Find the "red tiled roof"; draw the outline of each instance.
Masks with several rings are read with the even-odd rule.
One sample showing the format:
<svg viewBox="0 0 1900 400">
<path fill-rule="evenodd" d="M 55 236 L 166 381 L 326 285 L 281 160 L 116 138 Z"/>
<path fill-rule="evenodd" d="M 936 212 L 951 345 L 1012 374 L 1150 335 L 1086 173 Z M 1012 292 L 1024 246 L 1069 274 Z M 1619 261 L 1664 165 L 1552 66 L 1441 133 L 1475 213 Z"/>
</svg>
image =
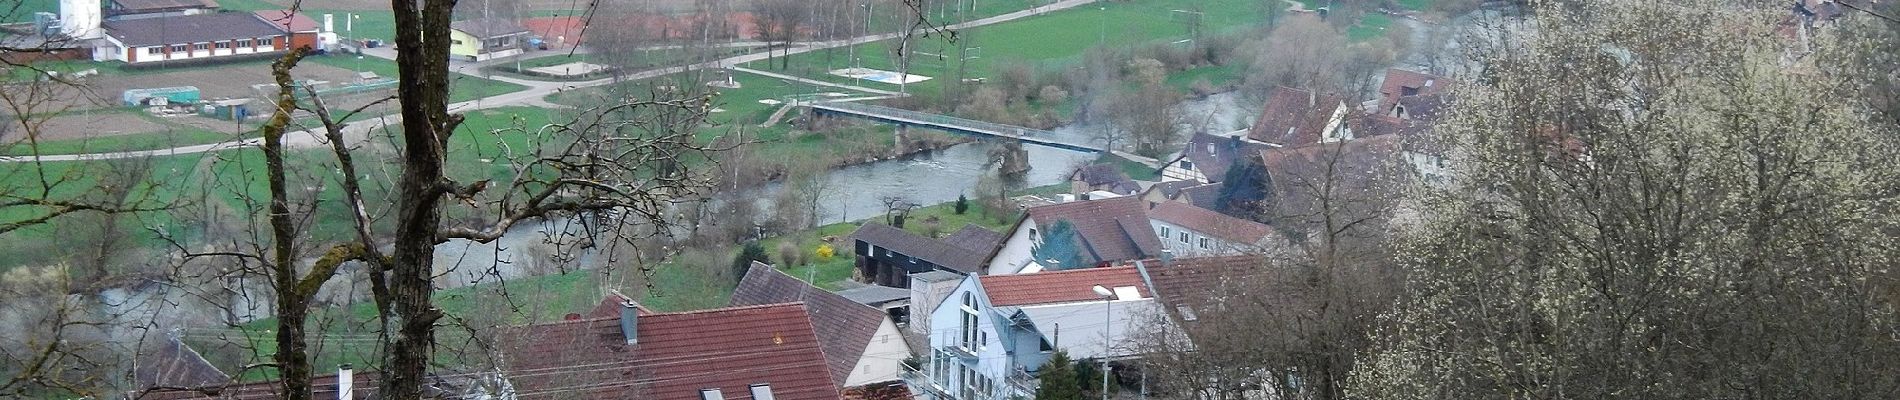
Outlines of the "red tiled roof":
<svg viewBox="0 0 1900 400">
<path fill-rule="evenodd" d="M 1430 95 L 1443 92 L 1449 89 L 1453 82 L 1447 78 L 1429 74 L 1396 68 L 1389 68 L 1381 84 L 1380 95 L 1381 95 L 1380 112 L 1390 111 L 1399 102 L 1401 97 Z"/>
<path fill-rule="evenodd" d="M 754 262 L 735 289 L 729 301 L 729 306 L 744 306 L 792 302 L 803 302 L 808 306 L 812 325 L 822 345 L 834 381 L 841 383 L 846 381 L 858 363 L 886 317 L 882 311 L 853 301 L 780 272 L 770 265 Z"/>
<path fill-rule="evenodd" d="M 748 387 L 754 384 L 770 384 L 776 399 L 840 399 L 840 392 L 830 375 L 805 304 L 791 303 L 643 315 L 638 318 L 638 344 L 626 345 L 618 317 L 582 319 L 512 328 L 497 335 L 498 348 L 504 352 L 505 372 L 520 399 L 697 399 L 702 389 L 720 389 L 726 399 L 751 399 Z"/>
<path fill-rule="evenodd" d="M 1164 202 L 1157 205 L 1148 212 L 1151 218 L 1200 232 L 1223 240 L 1245 244 L 1255 244 L 1274 235 L 1274 230 L 1269 226 L 1253 221 L 1236 218 L 1210 210 L 1179 202 Z"/>
<path fill-rule="evenodd" d="M 275 27 L 290 32 L 317 32 L 319 27 L 315 21 L 301 13 L 294 13 L 289 10 L 261 10 L 253 12 L 258 18 Z"/>
<path fill-rule="evenodd" d="M 1381 135 L 1293 148 L 1280 148 L 1263 151 L 1261 156 L 1272 186 L 1275 226 L 1282 230 L 1311 232 L 1322 227 L 1328 211 L 1322 209 L 1322 199 L 1330 195 L 1333 200 L 1330 212 L 1335 220 L 1348 221 L 1382 217 L 1389 209 L 1400 183 L 1411 175 L 1402 170 L 1401 147 L 1405 135 Z M 1371 224 L 1355 224 L 1354 229 L 1377 229 Z M 1321 193 L 1319 188 L 1326 188 L 1330 192 Z"/>
<path fill-rule="evenodd" d="M 981 276 L 979 281 L 992 306 L 1016 306 L 1102 300 L 1094 291 L 1092 286 L 1101 285 L 1110 288 L 1132 286 L 1138 288 L 1144 298 L 1153 297 L 1153 292 L 1143 284 L 1141 276 L 1135 267 L 1108 267 L 1007 275 L 993 275 Z"/>
<path fill-rule="evenodd" d="M 195 389 L 156 389 L 135 394 L 134 398 L 142 400 L 260 400 L 284 398 L 279 381 L 264 381 L 223 386 L 208 386 Z M 356 371 L 352 376 L 352 393 L 354 398 L 372 400 L 377 398 L 379 375 L 372 371 Z M 314 399 L 334 399 L 338 397 L 338 374 L 313 375 L 311 385 Z"/>
<path fill-rule="evenodd" d="M 1146 202 L 1134 195 L 1108 199 L 1070 202 L 1029 208 L 1026 217 L 1045 229 L 1060 220 L 1069 221 L 1080 239 L 1084 252 L 1084 259 L 1093 263 L 1109 262 L 1150 257 L 1160 254 L 1161 245 L 1147 222 Z"/>
<path fill-rule="evenodd" d="M 1300 146 L 1319 142 L 1332 115 L 1345 105 L 1340 98 L 1332 95 L 1318 94 L 1307 90 L 1284 87 L 1277 87 L 1271 93 L 1248 136 L 1254 140 L 1288 146 Z"/>
</svg>

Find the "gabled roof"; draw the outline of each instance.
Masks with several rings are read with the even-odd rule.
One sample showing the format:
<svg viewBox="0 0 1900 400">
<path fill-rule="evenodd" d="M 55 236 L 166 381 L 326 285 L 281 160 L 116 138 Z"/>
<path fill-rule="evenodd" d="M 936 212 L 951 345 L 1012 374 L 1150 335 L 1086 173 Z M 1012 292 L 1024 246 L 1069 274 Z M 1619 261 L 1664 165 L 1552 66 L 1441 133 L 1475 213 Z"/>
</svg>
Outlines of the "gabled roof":
<svg viewBox="0 0 1900 400">
<path fill-rule="evenodd" d="M 219 4 L 213 0 L 112 0 L 111 2 L 119 13 L 159 12 L 177 10 L 200 8 L 218 8 Z"/>
<path fill-rule="evenodd" d="M 528 33 L 527 29 L 505 19 L 483 17 L 451 22 L 451 28 L 476 37 L 489 38 Z"/>
<path fill-rule="evenodd" d="M 497 347 L 502 353 L 503 375 L 510 380 L 519 399 L 698 399 L 702 389 L 720 389 L 726 399 L 752 399 L 748 387 L 754 384 L 769 384 L 777 400 L 838 399 L 841 392 L 833 380 L 805 304 L 785 303 L 687 312 L 640 315 L 637 322 L 638 344 L 627 344 L 621 330 L 619 317 L 581 319 L 510 328 L 496 335 Z"/>
<path fill-rule="evenodd" d="M 1004 234 L 984 228 L 975 224 L 968 224 L 958 231 L 941 239 L 945 243 L 961 249 L 982 253 L 989 253 L 1007 239 Z"/>
<path fill-rule="evenodd" d="M 1219 207 L 1218 202 L 1220 188 L 1220 184 L 1204 184 L 1183 189 L 1180 194 L 1175 197 L 1176 201 L 1186 197 L 1186 202 L 1196 207 L 1204 209 L 1215 209 Z"/>
<path fill-rule="evenodd" d="M 263 381 L 248 383 L 198 387 L 194 389 L 182 389 L 174 388 L 154 389 L 135 394 L 131 397 L 142 400 L 260 400 L 285 398 L 279 381 Z M 379 389 L 380 379 L 376 372 L 364 370 L 353 372 L 351 391 L 354 398 L 368 400 L 378 399 L 377 393 Z M 334 374 L 313 375 L 311 385 L 313 399 L 338 399 L 338 375 Z M 438 379 L 431 379 L 432 383 L 439 383 Z M 441 395 L 429 398 L 442 398 Z"/>
<path fill-rule="evenodd" d="M 130 47 L 145 47 L 161 45 L 211 42 L 281 36 L 285 32 L 258 18 L 257 14 L 241 13 L 217 13 L 111 21 L 104 22 L 103 26 L 109 35 Z"/>
<path fill-rule="evenodd" d="M 297 33 L 314 32 L 318 31 L 319 26 L 315 21 L 301 13 L 295 13 L 290 10 L 262 10 L 253 12 L 259 19 L 286 32 Z"/>
<path fill-rule="evenodd" d="M 1196 132 L 1191 138 L 1184 149 L 1182 156 L 1194 163 L 1194 168 L 1202 173 L 1210 183 L 1221 181 L 1229 168 L 1234 164 L 1263 150 L 1272 147 L 1261 143 L 1245 140 L 1238 137 L 1228 137 Z"/>
<path fill-rule="evenodd" d="M 1407 175 L 1397 168 L 1402 142 L 1406 135 L 1382 135 L 1337 142 L 1290 148 L 1272 149 L 1262 152 L 1263 163 L 1272 184 L 1277 226 L 1283 230 L 1296 229 L 1303 230 L 1318 226 L 1324 214 L 1319 208 L 1322 194 L 1317 189 L 1328 186 L 1334 199 L 1334 218 L 1342 220 L 1354 220 L 1377 216 L 1369 213 L 1382 213 L 1396 195 L 1397 183 Z"/>
<path fill-rule="evenodd" d="M 1381 84 L 1380 93 L 1381 97 L 1380 112 L 1390 111 L 1403 97 L 1428 95 L 1447 92 L 1454 82 L 1447 78 L 1430 74 L 1389 67 Z"/>
<path fill-rule="evenodd" d="M 1233 217 L 1213 211 L 1178 202 L 1163 202 L 1148 211 L 1151 218 L 1206 234 L 1226 241 L 1247 244 L 1258 244 L 1277 235 L 1271 227 L 1257 222 Z"/>
<path fill-rule="evenodd" d="M 968 273 L 977 271 L 989 255 L 989 249 L 965 249 L 947 242 L 916 235 L 902 229 L 873 222 L 866 223 L 851 234 L 851 238 L 904 255 L 921 259 L 940 266 Z M 974 242 L 976 238 L 967 237 L 958 239 L 961 242 Z"/>
<path fill-rule="evenodd" d="M 1334 95 L 1318 94 L 1308 90 L 1283 87 L 1277 87 L 1271 93 L 1248 136 L 1254 140 L 1288 146 L 1300 146 L 1319 142 L 1333 114 L 1344 106 L 1342 99 Z"/>
<path fill-rule="evenodd" d="M 909 290 L 879 285 L 866 285 L 858 287 L 837 291 L 836 294 L 857 303 L 869 306 L 889 303 L 909 299 L 910 294 Z"/>
<path fill-rule="evenodd" d="M 1093 287 L 1097 284 L 1111 289 L 1121 287 L 1136 287 L 1143 298 L 1153 297 L 1153 291 L 1144 284 L 1139 272 L 1135 267 L 1122 267 L 1094 268 L 1007 275 L 989 275 L 979 277 L 981 286 L 991 305 L 995 307 L 1053 304 L 1103 300 L 1101 296 L 1094 292 Z"/>
<path fill-rule="evenodd" d="M 1138 197 L 1128 196 L 1106 199 L 1063 203 L 1028 208 L 1025 218 L 1035 221 L 1037 225 L 1046 229 L 1058 221 L 1066 220 L 1073 226 L 1083 251 L 1082 258 L 1091 264 L 1152 257 L 1160 254 L 1161 245 L 1148 222 L 1145 214 L 1147 203 Z"/>
<path fill-rule="evenodd" d="M 1081 167 L 1071 172 L 1067 179 L 1071 181 L 1079 181 L 1091 187 L 1105 186 L 1108 191 L 1124 195 L 1131 195 L 1140 191 L 1140 186 L 1116 166 L 1108 164 L 1094 164 L 1087 166 Z"/>
<path fill-rule="evenodd" d="M 812 326 L 823 348 L 834 381 L 841 383 L 846 381 L 861 358 L 886 316 L 882 311 L 819 288 L 780 272 L 770 265 L 754 262 L 733 292 L 728 305 L 734 307 L 795 302 L 803 302 L 808 308 Z"/>
<path fill-rule="evenodd" d="M 1208 311 L 1192 309 L 1197 305 L 1234 288 L 1227 286 L 1232 281 L 1247 279 L 1253 275 L 1264 273 L 1267 267 L 1267 257 L 1256 255 L 1209 257 L 1177 259 L 1166 265 L 1149 267 L 1149 274 L 1153 284 L 1157 300 L 1163 304 L 1168 312 L 1173 313 L 1185 320 L 1196 317 L 1195 313 Z"/>
<path fill-rule="evenodd" d="M 1200 181 L 1182 180 L 1180 181 L 1172 181 L 1160 182 L 1150 186 L 1149 191 L 1157 191 L 1166 199 L 1173 199 L 1177 197 L 1186 189 L 1191 187 L 1203 185 Z"/>
<path fill-rule="evenodd" d="M 1402 111 L 1402 115 L 1397 116 L 1410 120 L 1416 120 L 1429 122 L 1437 120 L 1451 100 L 1451 93 L 1436 93 L 1424 95 L 1403 97 L 1399 99 L 1395 112 Z"/>
</svg>

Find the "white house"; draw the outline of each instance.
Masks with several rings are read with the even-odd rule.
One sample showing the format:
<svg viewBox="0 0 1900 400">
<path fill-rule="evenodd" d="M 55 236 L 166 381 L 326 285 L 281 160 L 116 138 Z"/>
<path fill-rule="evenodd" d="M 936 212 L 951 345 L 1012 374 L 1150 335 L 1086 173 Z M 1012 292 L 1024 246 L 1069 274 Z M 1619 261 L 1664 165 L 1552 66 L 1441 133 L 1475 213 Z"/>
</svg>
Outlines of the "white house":
<svg viewBox="0 0 1900 400">
<path fill-rule="evenodd" d="M 848 388 L 900 380 L 904 360 L 912 355 L 904 337 L 895 323 L 886 312 L 819 288 L 778 271 L 772 266 L 755 262 L 734 291 L 728 305 L 732 307 L 753 306 L 801 301 L 808 307 L 812 325 L 826 357 L 830 371 L 840 387 Z"/>
<path fill-rule="evenodd" d="M 1150 318 L 1159 311 L 1139 267 L 1109 267 L 1000 276 L 967 276 L 950 296 L 931 313 L 930 352 L 925 370 L 912 383 L 931 399 L 1031 398 L 1039 382 L 1033 376 L 1057 349 L 1065 351 L 1076 360 L 1126 359 L 1137 353 L 1125 343 L 1147 323 L 1167 323 Z"/>
<path fill-rule="evenodd" d="M 1181 202 L 1158 202 L 1148 213 L 1152 225 L 1163 247 L 1177 257 L 1196 257 L 1256 253 L 1285 243 L 1285 238 L 1269 226 L 1258 222 L 1237 218 Z"/>
<path fill-rule="evenodd" d="M 1032 207 L 1019 219 L 993 257 L 985 265 L 983 274 L 1000 275 L 1037 272 L 1048 269 L 1071 269 L 1079 266 L 1046 265 L 1048 261 L 1035 259 L 1034 250 L 1047 239 L 1047 230 L 1059 221 L 1067 221 L 1072 228 L 1081 267 L 1104 266 L 1118 262 L 1156 258 L 1161 255 L 1161 247 L 1146 217 L 1147 202 L 1137 195 L 1112 198 L 1070 202 Z"/>
</svg>

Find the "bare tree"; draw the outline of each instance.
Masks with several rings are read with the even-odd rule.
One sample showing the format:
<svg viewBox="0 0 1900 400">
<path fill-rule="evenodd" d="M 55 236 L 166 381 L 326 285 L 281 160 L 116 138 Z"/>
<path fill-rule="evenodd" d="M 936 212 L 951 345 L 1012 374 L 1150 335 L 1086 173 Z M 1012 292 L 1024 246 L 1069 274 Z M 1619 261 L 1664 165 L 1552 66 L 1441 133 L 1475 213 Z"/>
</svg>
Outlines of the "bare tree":
<svg viewBox="0 0 1900 400">
<path fill-rule="evenodd" d="M 754 0 L 756 30 L 760 34 L 760 39 L 769 43 L 777 41 L 781 50 L 788 50 L 794 40 L 802 36 L 801 30 L 810 28 L 810 17 L 815 14 L 813 9 L 815 2 L 796 0 Z M 789 54 L 780 57 L 780 69 L 789 68 Z M 771 60 L 770 51 L 768 48 L 768 64 Z"/>
</svg>

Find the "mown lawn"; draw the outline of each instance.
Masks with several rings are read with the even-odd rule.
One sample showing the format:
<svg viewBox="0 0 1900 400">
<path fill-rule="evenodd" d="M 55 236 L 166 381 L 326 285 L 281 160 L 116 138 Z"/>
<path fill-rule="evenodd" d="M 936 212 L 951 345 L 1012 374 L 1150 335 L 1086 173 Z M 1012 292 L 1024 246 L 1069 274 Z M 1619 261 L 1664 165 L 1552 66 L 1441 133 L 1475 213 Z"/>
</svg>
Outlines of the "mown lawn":
<svg viewBox="0 0 1900 400">
<path fill-rule="evenodd" d="M 1191 38 L 1191 32 L 1176 11 L 1198 8 L 1204 12 L 1203 33 L 1214 34 L 1247 28 L 1265 22 L 1265 3 L 1248 0 L 1155 0 L 1138 2 L 1114 2 L 1094 4 L 1025 19 L 960 31 L 958 38 L 973 47 L 965 70 L 968 78 L 993 78 L 993 66 L 1005 60 L 1029 62 L 1049 69 L 1077 62 L 1086 50 L 1099 44 L 1126 47 L 1143 44 L 1168 43 Z M 828 71 L 856 66 L 891 71 L 898 70 L 899 61 L 893 52 L 899 43 L 892 40 L 844 48 L 793 55 L 786 72 L 804 77 L 848 84 L 859 84 L 857 80 L 831 75 Z M 920 52 L 945 55 L 943 59 L 934 56 L 913 54 L 910 71 L 933 79 L 908 85 L 908 90 L 925 95 L 937 92 L 954 80 L 958 48 L 954 44 L 932 37 L 912 45 Z M 752 68 L 779 71 L 777 62 L 761 61 L 748 64 Z M 862 81 L 868 87 L 896 90 L 900 85 Z"/>
</svg>

